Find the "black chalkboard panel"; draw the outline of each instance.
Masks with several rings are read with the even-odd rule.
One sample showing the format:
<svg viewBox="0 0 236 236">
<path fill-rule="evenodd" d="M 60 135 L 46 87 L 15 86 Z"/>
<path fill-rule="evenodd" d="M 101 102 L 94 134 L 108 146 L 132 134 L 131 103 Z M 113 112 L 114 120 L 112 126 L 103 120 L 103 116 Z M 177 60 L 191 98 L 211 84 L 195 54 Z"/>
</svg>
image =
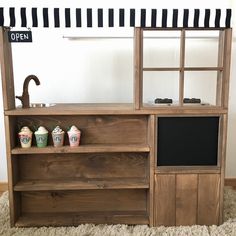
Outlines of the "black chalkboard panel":
<svg viewBox="0 0 236 236">
<path fill-rule="evenodd" d="M 157 166 L 182 166 L 205 165 L 217 165 L 218 141 L 219 117 L 159 117 L 157 121 Z"/>
</svg>

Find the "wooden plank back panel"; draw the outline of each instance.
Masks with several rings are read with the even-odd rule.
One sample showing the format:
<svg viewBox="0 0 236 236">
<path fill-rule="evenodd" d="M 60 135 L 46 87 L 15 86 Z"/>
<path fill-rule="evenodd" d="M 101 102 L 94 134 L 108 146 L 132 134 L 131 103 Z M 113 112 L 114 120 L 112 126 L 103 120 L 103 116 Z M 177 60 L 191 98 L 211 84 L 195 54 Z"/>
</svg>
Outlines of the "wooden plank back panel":
<svg viewBox="0 0 236 236">
<path fill-rule="evenodd" d="M 12 58 L 12 54 L 11 45 L 8 41 L 8 29 L 1 27 L 0 28 L 0 58 L 1 68 L 2 84 L 3 98 L 3 102 L 4 110 L 14 109 L 15 107 L 15 99 L 14 82 L 13 73 Z"/>
<path fill-rule="evenodd" d="M 43 154 L 18 156 L 20 169 L 21 170 L 20 175 L 20 180 L 55 179 L 88 178 L 144 178 L 148 177 L 147 171 L 148 165 L 147 160 L 148 162 L 148 153 L 92 153 L 88 154 L 85 153 L 81 154 L 47 154 L 46 156 Z"/>
<path fill-rule="evenodd" d="M 198 197 L 198 217 L 197 224 L 204 225 L 220 224 L 219 223 L 219 216 L 220 190 L 220 175 L 218 174 L 199 174 L 199 178 Z"/>
<path fill-rule="evenodd" d="M 40 126 L 45 126 L 50 132 L 54 129 L 56 125 L 60 125 L 63 130 L 67 131 L 71 125 L 76 125 L 82 132 L 81 140 L 81 144 L 147 144 L 147 130 L 148 116 L 139 116 L 135 115 L 119 116 L 110 115 L 102 116 L 97 115 L 91 116 L 84 116 L 26 116 L 18 117 L 18 130 L 23 126 L 29 126 L 32 130 L 36 130 Z M 68 137 L 66 133 L 65 138 L 65 144 L 68 145 L 69 143 Z M 49 144 L 53 145 L 52 144 L 52 139 L 50 134 L 49 136 Z"/>
<path fill-rule="evenodd" d="M 196 174 L 177 174 L 176 177 L 176 224 L 177 226 L 182 225 L 192 225 L 196 224 L 197 220 L 197 195 L 198 175 Z"/>
<path fill-rule="evenodd" d="M 147 196 L 146 190 L 140 189 L 142 190 L 133 189 L 135 190 L 90 190 L 68 191 L 59 191 L 49 192 L 45 191 L 39 192 L 22 192 L 22 213 L 37 213 L 74 212 L 89 212 L 100 211 L 104 212 L 115 211 L 147 211 L 146 203 L 146 194 Z"/>
<path fill-rule="evenodd" d="M 169 226 L 174 226 L 175 224 L 175 175 L 166 175 L 162 174 L 164 175 L 155 175 L 155 179 L 154 204 L 154 226 L 162 226 L 160 225 Z"/>
</svg>

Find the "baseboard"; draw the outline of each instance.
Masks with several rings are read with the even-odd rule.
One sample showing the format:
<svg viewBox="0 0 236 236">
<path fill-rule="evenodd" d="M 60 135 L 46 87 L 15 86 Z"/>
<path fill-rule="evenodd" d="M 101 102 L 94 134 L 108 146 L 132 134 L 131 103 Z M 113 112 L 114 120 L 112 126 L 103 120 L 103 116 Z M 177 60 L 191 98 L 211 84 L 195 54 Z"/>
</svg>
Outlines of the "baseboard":
<svg viewBox="0 0 236 236">
<path fill-rule="evenodd" d="M 0 182 L 0 192 L 3 192 L 8 190 L 8 183 L 6 182 Z"/>
<path fill-rule="evenodd" d="M 229 186 L 236 187 L 236 178 L 225 178 L 225 186 Z"/>
</svg>

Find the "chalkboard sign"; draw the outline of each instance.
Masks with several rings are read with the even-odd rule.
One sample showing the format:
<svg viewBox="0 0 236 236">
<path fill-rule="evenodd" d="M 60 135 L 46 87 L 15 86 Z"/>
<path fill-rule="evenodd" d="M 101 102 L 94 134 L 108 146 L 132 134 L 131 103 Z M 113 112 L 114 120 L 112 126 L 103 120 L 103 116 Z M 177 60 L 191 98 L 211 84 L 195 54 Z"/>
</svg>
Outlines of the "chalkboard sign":
<svg viewBox="0 0 236 236">
<path fill-rule="evenodd" d="M 219 117 L 158 117 L 157 138 L 157 166 L 182 166 L 205 165 L 217 165 L 218 155 L 218 141 L 219 121 Z"/>
<path fill-rule="evenodd" d="M 32 32 L 30 31 L 9 31 L 8 34 L 8 38 L 9 42 L 19 43 L 28 42 L 32 42 Z"/>
</svg>

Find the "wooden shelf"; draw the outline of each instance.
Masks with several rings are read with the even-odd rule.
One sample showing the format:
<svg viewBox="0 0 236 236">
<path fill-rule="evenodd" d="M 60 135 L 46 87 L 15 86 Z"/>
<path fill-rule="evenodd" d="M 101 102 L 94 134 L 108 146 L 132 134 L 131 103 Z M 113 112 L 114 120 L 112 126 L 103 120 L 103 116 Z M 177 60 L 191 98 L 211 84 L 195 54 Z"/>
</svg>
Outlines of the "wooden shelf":
<svg viewBox="0 0 236 236">
<path fill-rule="evenodd" d="M 111 152 L 109 153 L 116 152 L 147 152 L 151 151 L 148 145 L 132 144 L 118 145 L 120 144 L 92 144 L 90 145 L 83 145 L 76 147 L 65 146 L 61 147 L 48 146 L 44 148 L 33 147 L 29 148 L 24 148 L 18 147 L 11 150 L 12 155 L 13 154 L 34 154 L 65 153 L 100 153 L 107 152 L 105 153 Z"/>
<path fill-rule="evenodd" d="M 128 103 L 118 104 L 114 103 L 100 104 L 101 103 L 93 104 L 79 104 L 73 103 L 75 104 L 57 104 L 51 107 L 37 108 L 25 108 L 27 109 L 18 108 L 10 110 L 7 110 L 3 113 L 8 116 L 28 116 L 45 115 L 49 116 L 56 115 L 139 115 L 162 114 L 187 114 L 185 113 L 192 114 L 199 114 L 199 112 L 203 112 L 215 114 L 223 114 L 227 113 L 227 109 L 224 109 L 220 107 L 214 106 L 187 106 L 189 107 L 174 106 L 158 107 L 154 106 L 150 107 L 145 107 L 149 105 L 145 103 L 143 107 L 139 110 L 135 110 L 134 105 Z"/>
<path fill-rule="evenodd" d="M 52 191 L 59 190 L 70 190 L 93 189 L 148 189 L 149 187 L 149 183 L 147 179 L 141 178 L 109 178 L 111 179 L 105 178 L 107 179 L 88 179 L 66 180 L 27 180 L 18 182 L 14 187 L 14 191 L 43 191 L 48 190 Z"/>
<path fill-rule="evenodd" d="M 25 108 L 23 109 L 18 107 L 18 108 L 11 110 L 5 111 L 5 115 L 95 115 L 102 114 L 100 115 L 128 114 L 134 114 L 133 104 L 131 103 L 57 103 L 52 106 L 39 108 Z"/>
<path fill-rule="evenodd" d="M 15 225 L 17 227 L 29 227 L 36 226 L 36 227 L 44 225 L 45 226 L 76 226 L 80 224 L 86 223 L 103 224 L 149 224 L 149 218 L 147 212 L 143 211 L 134 211 L 122 212 L 124 211 L 118 212 L 91 212 L 69 213 L 64 212 L 60 213 L 24 213 L 20 216 Z"/>
</svg>

